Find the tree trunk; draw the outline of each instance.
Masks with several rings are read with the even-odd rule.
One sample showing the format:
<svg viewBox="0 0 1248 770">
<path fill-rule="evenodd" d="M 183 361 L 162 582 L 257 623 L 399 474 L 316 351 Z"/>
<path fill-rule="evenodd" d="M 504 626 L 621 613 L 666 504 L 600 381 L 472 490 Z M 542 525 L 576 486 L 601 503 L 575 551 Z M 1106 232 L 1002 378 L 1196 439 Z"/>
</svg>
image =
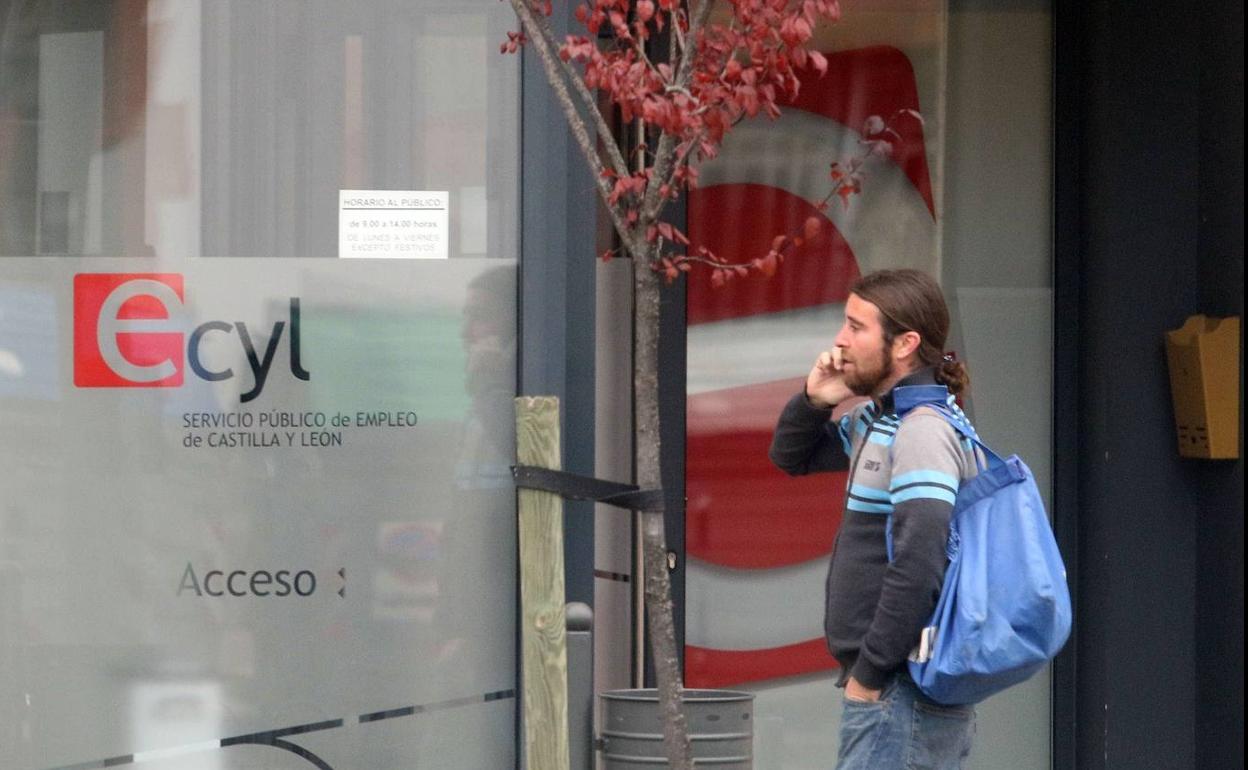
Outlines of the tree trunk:
<svg viewBox="0 0 1248 770">
<path fill-rule="evenodd" d="M 669 574 L 667 563 L 663 511 L 643 513 L 643 532 L 645 573 L 644 590 L 660 707 L 663 716 L 665 749 L 671 767 L 680 770 L 692 770 L 693 766 L 687 726 L 681 705 L 682 680 L 676 646 Z M 650 254 L 634 255 L 634 356 L 635 448 L 637 483 L 643 490 L 662 487 L 660 457 L 660 429 L 658 389 L 658 350 L 660 307 L 660 276 L 651 267 Z"/>
</svg>

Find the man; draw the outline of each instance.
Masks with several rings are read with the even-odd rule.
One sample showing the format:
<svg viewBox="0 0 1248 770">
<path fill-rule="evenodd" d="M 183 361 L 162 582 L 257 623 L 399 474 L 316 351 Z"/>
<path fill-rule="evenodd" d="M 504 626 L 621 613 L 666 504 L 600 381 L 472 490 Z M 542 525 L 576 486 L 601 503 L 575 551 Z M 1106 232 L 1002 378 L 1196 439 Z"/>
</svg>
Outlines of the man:
<svg viewBox="0 0 1248 770">
<path fill-rule="evenodd" d="M 845 687 L 838 770 L 961 767 L 970 749 L 974 715 L 972 707 L 943 707 L 920 694 L 905 665 L 936 605 L 947 561 L 945 552 L 953 503 L 960 483 L 976 474 L 975 452 L 941 416 L 920 402 L 937 397 L 961 415 L 953 399 L 969 383 L 964 367 L 943 354 L 950 318 L 939 286 L 928 275 L 911 269 L 866 274 L 851 287 L 843 325 L 834 340 L 834 350 L 822 352 L 809 374 L 803 391 L 792 398 L 780 416 L 770 453 L 773 463 L 791 475 L 849 469 L 844 511 L 828 574 L 825 625 L 826 641 L 841 667 L 839 686 Z M 891 533 L 885 530 L 891 512 Z M 854 403 L 854 396 L 871 397 Z"/>
</svg>

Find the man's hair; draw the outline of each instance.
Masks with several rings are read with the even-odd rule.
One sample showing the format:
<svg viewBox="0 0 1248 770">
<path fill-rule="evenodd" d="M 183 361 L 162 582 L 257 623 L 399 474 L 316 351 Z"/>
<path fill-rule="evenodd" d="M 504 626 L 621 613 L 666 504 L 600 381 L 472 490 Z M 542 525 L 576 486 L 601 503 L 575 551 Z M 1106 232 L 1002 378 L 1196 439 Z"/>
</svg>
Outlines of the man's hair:
<svg viewBox="0 0 1248 770">
<path fill-rule="evenodd" d="M 465 317 L 470 315 L 480 320 L 487 321 L 504 341 L 514 340 L 516 328 L 514 313 L 517 272 L 514 267 L 499 266 L 490 268 L 474 277 L 467 285 L 468 292 L 477 292 L 480 296 L 475 298 L 469 297 L 469 302 L 464 309 Z"/>
<path fill-rule="evenodd" d="M 970 385 L 969 374 L 963 364 L 946 356 L 944 350 L 950 323 L 949 313 L 940 286 L 926 273 L 911 269 L 881 270 L 860 277 L 850 288 L 850 292 L 875 305 L 879 310 L 886 345 L 890 345 L 897 336 L 909 331 L 917 332 L 921 340 L 917 355 L 922 364 L 936 367 L 936 379 L 956 395 L 964 392 Z"/>
</svg>

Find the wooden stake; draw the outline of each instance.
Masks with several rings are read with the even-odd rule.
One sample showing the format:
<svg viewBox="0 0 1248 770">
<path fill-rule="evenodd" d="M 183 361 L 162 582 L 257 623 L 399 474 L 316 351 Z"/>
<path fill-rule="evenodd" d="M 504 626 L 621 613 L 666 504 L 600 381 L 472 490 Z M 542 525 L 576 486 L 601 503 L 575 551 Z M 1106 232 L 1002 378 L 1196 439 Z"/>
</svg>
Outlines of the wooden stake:
<svg viewBox="0 0 1248 770">
<path fill-rule="evenodd" d="M 518 491 L 518 520 L 520 557 L 522 665 L 526 766 L 533 770 L 569 770 L 566 639 L 562 499 L 553 493 L 523 489 Z M 517 457 L 518 464 L 560 470 L 559 400 L 554 397 L 516 397 Z"/>
</svg>

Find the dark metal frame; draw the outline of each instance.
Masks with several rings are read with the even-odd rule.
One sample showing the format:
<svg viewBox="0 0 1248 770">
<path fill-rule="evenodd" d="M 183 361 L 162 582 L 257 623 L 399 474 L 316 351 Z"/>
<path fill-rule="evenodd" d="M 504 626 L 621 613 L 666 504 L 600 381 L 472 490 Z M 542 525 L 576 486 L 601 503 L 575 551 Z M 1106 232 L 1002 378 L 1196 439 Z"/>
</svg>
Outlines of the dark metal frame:
<svg viewBox="0 0 1248 770">
<path fill-rule="evenodd" d="M 1080 396 L 1078 375 L 1080 318 L 1081 186 L 1081 64 L 1082 38 L 1079 3 L 1074 0 L 1057 0 L 1052 9 L 1053 39 L 1053 225 L 1053 401 L 1052 405 L 1053 455 L 1053 527 L 1067 570 L 1075 621 L 1070 640 L 1053 664 L 1051 694 L 1051 767 L 1058 768 L 1076 767 L 1077 727 L 1076 689 L 1078 633 L 1078 577 L 1079 459 L 1078 429 Z"/>
</svg>

